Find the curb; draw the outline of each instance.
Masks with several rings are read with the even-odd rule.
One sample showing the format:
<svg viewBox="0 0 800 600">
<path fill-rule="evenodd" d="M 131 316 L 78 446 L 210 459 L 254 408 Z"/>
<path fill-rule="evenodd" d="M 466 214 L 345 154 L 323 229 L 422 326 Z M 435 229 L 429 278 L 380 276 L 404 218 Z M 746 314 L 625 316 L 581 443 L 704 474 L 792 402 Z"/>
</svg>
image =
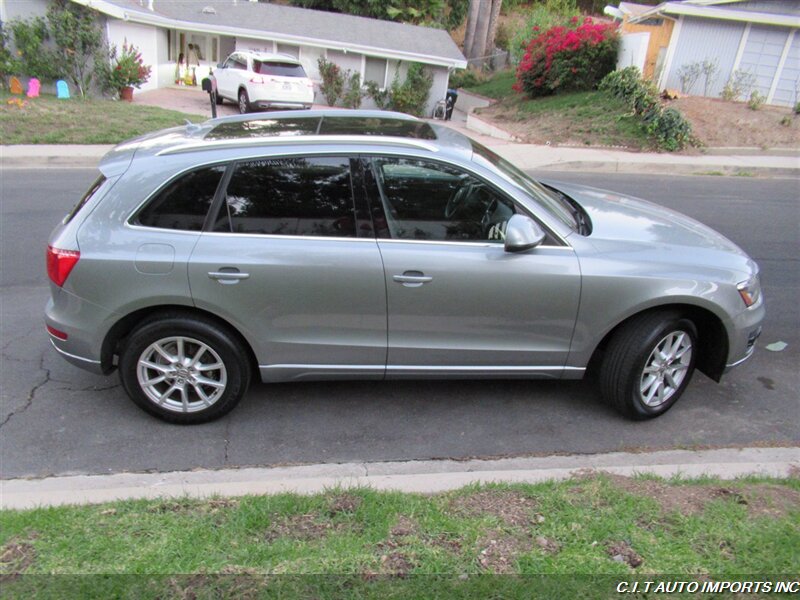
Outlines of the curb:
<svg viewBox="0 0 800 600">
<path fill-rule="evenodd" d="M 461 461 L 447 460 L 365 463 L 324 464 L 286 467 L 226 469 L 182 472 L 54 477 L 36 480 L 16 479 L 0 481 L 0 506 L 4 509 L 29 509 L 37 507 L 76 504 L 90 504 L 137 498 L 232 496 L 285 493 L 314 494 L 333 487 L 347 488 L 360 487 L 418 493 L 435 493 L 459 488 L 470 484 L 496 482 L 527 483 L 567 479 L 588 469 L 628 476 L 647 473 L 663 477 L 697 477 L 707 475 L 728 479 L 751 475 L 786 477 L 796 474 L 800 468 L 800 447 L 788 448 L 752 448 L 693 451 L 673 450 L 644 453 L 617 453 Z"/>
<path fill-rule="evenodd" d="M 795 178 L 800 177 L 800 168 L 772 167 L 745 167 L 722 164 L 667 164 L 615 161 L 567 161 L 535 166 L 527 170 L 544 171 L 571 171 L 640 174 L 714 176 L 720 175 L 745 177 L 754 176 L 784 178 Z"/>
</svg>

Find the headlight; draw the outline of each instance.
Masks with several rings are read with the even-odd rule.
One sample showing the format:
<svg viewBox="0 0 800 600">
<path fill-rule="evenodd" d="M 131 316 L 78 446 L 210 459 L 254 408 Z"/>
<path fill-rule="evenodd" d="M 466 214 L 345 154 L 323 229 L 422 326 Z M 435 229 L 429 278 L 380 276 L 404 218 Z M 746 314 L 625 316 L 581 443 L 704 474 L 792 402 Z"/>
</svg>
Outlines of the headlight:
<svg viewBox="0 0 800 600">
<path fill-rule="evenodd" d="M 738 284 L 737 288 L 742 299 L 746 306 L 750 307 L 757 303 L 761 294 L 760 281 L 757 274 L 748 280 Z"/>
</svg>

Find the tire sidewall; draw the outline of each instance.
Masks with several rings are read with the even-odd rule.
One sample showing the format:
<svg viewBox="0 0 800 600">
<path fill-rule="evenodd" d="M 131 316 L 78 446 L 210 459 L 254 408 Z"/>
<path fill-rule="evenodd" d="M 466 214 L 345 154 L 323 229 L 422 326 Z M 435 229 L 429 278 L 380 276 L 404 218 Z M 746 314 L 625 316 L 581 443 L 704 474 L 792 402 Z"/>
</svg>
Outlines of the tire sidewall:
<svg viewBox="0 0 800 600">
<path fill-rule="evenodd" d="M 249 101 L 249 95 L 245 88 L 240 90 L 237 98 L 238 102 L 238 107 L 241 114 L 247 114 L 250 108 Z M 245 100 L 242 103 L 242 97 Z M 244 104 L 244 111 L 243 109 Z"/>
<path fill-rule="evenodd" d="M 185 318 L 169 318 L 144 324 L 135 330 L 126 341 L 120 354 L 119 367 L 121 381 L 125 390 L 133 401 L 141 408 L 150 414 L 172 423 L 189 424 L 206 422 L 220 417 L 234 408 L 244 394 L 249 383 L 249 366 L 245 354 L 234 339 L 227 333 L 210 323 L 204 321 Z M 141 355 L 149 345 L 161 339 L 173 336 L 181 336 L 190 337 L 206 344 L 218 354 L 224 365 L 227 373 L 227 384 L 223 395 L 210 407 L 191 413 L 181 413 L 168 410 L 154 403 L 140 386 L 137 375 L 138 362 Z"/>
<path fill-rule="evenodd" d="M 665 321 L 658 327 L 652 330 L 648 336 L 643 340 L 638 353 L 633 363 L 629 374 L 627 386 L 628 404 L 633 417 L 637 419 L 648 419 L 664 414 L 679 400 L 692 378 L 697 358 L 698 347 L 697 342 L 698 336 L 696 327 L 690 320 L 683 318 L 672 318 Z M 690 336 L 692 347 L 691 359 L 685 377 L 676 391 L 667 401 L 656 407 L 651 407 L 643 403 L 640 393 L 641 378 L 645 365 L 656 346 L 665 336 L 674 331 L 682 331 Z"/>
</svg>

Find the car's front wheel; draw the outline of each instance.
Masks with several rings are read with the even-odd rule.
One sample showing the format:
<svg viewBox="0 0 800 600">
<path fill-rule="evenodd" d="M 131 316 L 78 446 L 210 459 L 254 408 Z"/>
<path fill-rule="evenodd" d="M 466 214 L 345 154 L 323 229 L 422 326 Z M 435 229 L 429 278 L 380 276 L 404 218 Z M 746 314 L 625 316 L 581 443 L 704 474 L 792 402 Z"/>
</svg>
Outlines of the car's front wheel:
<svg viewBox="0 0 800 600">
<path fill-rule="evenodd" d="M 250 108 L 249 96 L 245 89 L 240 89 L 238 96 L 238 107 L 241 114 L 245 114 L 249 112 Z"/>
<path fill-rule="evenodd" d="M 123 387 L 134 402 L 147 412 L 169 422 L 183 424 L 203 423 L 218 418 L 232 410 L 244 395 L 250 380 L 250 364 L 247 354 L 233 335 L 212 321 L 195 316 L 173 315 L 146 322 L 135 329 L 126 341 L 120 354 L 119 369 Z"/>
<path fill-rule="evenodd" d="M 672 311 L 647 313 L 633 318 L 621 326 L 613 335 L 606 350 L 599 377 L 601 393 L 605 400 L 629 417 L 642 420 L 659 416 L 671 408 L 680 397 L 688 385 L 695 367 L 698 335 L 695 324 L 678 313 Z"/>
</svg>

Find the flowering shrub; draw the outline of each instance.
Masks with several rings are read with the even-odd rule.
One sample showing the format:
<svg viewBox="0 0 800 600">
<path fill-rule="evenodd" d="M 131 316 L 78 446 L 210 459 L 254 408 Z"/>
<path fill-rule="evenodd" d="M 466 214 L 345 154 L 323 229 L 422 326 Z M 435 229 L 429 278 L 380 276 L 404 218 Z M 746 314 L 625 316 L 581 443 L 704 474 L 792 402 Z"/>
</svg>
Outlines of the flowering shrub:
<svg viewBox="0 0 800 600">
<path fill-rule="evenodd" d="M 111 46 L 110 55 L 111 62 L 108 85 L 110 89 L 120 90 L 125 87 L 133 86 L 137 88 L 148 81 L 151 73 L 151 66 L 144 65 L 141 54 L 135 46 L 129 45 L 125 42 L 122 47 L 122 51 L 118 54 L 117 47 Z"/>
<path fill-rule="evenodd" d="M 589 16 L 582 20 L 574 16 L 567 25 L 553 27 L 543 32 L 537 27 L 533 28 L 534 37 L 527 44 L 524 55 L 517 69 L 517 82 L 513 89 L 524 92 L 531 97 L 538 97 L 568 90 L 577 91 L 593 89 L 603 77 L 615 68 L 619 40 L 615 24 L 595 23 Z"/>
<path fill-rule="evenodd" d="M 336 64 L 322 57 L 318 58 L 318 67 L 321 78 L 320 90 L 329 106 L 335 106 L 336 102 L 341 98 L 344 92 L 345 76 L 340 67 Z"/>
</svg>

